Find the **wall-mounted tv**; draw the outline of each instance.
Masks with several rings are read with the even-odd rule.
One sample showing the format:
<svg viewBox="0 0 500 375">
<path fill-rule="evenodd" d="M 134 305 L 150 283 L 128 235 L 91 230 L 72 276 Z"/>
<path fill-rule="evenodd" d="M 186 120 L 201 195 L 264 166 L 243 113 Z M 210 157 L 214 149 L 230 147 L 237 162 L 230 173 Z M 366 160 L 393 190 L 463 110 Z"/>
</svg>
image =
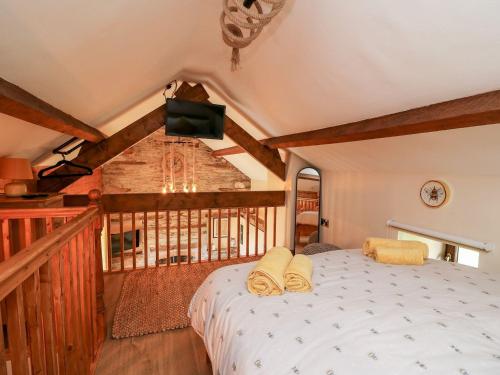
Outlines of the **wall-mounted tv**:
<svg viewBox="0 0 500 375">
<path fill-rule="evenodd" d="M 221 105 L 210 104 L 186 101 L 174 99 L 167 99 L 166 135 L 173 136 L 202 138 L 213 139 L 223 139 L 224 131 L 224 126 L 225 106 Z"/>
</svg>

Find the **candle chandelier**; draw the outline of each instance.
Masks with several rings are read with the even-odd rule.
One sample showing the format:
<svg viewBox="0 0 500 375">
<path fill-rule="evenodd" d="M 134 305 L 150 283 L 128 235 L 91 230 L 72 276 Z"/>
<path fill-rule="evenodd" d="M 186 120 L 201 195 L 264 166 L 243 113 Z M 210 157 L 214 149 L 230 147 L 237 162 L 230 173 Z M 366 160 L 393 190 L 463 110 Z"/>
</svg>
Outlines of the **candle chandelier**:
<svg viewBox="0 0 500 375">
<path fill-rule="evenodd" d="M 197 142 L 184 141 L 180 140 L 174 141 L 167 141 L 163 143 L 162 174 L 163 178 L 163 182 L 161 191 L 164 195 L 168 192 L 173 193 L 177 192 L 176 179 L 176 174 L 182 167 L 182 186 L 180 191 L 187 193 L 197 191 L 196 176 L 196 150 L 199 146 Z M 182 151 L 182 156 L 180 156 L 176 149 L 179 145 Z M 189 168 L 188 163 L 190 157 L 192 162 L 191 168 Z M 191 174 L 190 179 L 188 176 L 190 170 Z M 168 153 L 166 150 L 168 145 Z"/>
<path fill-rule="evenodd" d="M 257 38 L 264 28 L 281 10 L 285 4 L 286 0 L 223 0 L 223 11 L 220 17 L 220 22 L 224 42 L 230 47 L 232 47 L 231 67 L 233 71 L 238 68 L 240 60 L 239 49 L 247 47 L 251 42 Z"/>
</svg>

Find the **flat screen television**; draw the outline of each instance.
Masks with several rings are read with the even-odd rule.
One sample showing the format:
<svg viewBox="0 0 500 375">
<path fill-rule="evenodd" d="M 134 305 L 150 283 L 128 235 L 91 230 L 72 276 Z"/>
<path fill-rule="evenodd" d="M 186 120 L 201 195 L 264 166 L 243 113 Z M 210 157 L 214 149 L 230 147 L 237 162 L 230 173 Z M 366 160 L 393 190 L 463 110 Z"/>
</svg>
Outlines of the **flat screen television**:
<svg viewBox="0 0 500 375">
<path fill-rule="evenodd" d="M 225 106 L 221 105 L 193 102 L 174 99 L 167 99 L 166 135 L 173 136 L 201 138 L 214 139 L 223 139 L 224 131 L 224 124 Z"/>
</svg>

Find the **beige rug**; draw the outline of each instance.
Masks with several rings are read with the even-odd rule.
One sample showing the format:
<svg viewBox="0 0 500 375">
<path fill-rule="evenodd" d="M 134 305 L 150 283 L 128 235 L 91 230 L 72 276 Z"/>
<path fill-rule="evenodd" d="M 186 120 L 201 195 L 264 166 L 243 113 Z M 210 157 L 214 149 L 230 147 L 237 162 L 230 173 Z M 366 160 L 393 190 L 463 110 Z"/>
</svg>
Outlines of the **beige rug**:
<svg viewBox="0 0 500 375">
<path fill-rule="evenodd" d="M 227 265 L 254 261 L 259 258 L 237 258 L 226 261 L 187 265 L 163 267 L 133 271 L 127 274 L 125 278 L 115 314 L 112 331 L 112 338 L 123 338 L 161 332 L 167 330 L 186 327 L 191 324 L 187 315 L 189 304 L 196 290 L 210 273 L 216 269 Z"/>
</svg>

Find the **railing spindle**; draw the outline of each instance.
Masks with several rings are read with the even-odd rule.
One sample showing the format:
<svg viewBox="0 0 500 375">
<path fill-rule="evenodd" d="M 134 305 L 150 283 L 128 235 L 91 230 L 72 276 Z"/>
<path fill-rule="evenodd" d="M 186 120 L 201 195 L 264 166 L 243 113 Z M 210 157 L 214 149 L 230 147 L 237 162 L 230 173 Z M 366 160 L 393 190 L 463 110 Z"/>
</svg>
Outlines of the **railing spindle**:
<svg viewBox="0 0 500 375">
<path fill-rule="evenodd" d="M 276 245 L 276 241 L 277 223 L 277 207 L 273 207 L 273 218 L 274 216 L 273 223 L 273 247 L 277 246 Z"/>
<path fill-rule="evenodd" d="M 0 261 L 3 261 L 9 258 L 10 256 L 9 233 L 9 230 L 8 219 L 2 219 L 0 222 Z"/>
<path fill-rule="evenodd" d="M 74 342 L 73 343 L 74 330 L 76 326 L 72 312 L 71 280 L 70 251 L 69 245 L 64 248 L 63 247 L 61 260 L 63 271 L 61 275 L 62 279 L 62 290 L 63 296 L 65 336 L 66 366 L 64 373 L 70 373 L 78 371 L 77 368 L 77 360 L 75 357 L 76 350 L 73 350 Z"/>
<path fill-rule="evenodd" d="M 88 333 L 92 331 L 88 324 L 86 311 L 88 307 L 87 304 L 85 286 L 86 283 L 85 278 L 85 272 L 84 270 L 86 234 L 86 232 L 88 237 L 88 228 L 85 228 L 77 237 L 77 248 L 76 259 L 77 261 L 76 266 L 77 272 L 79 311 L 80 312 L 79 316 L 81 327 L 80 339 L 82 344 L 82 352 L 81 354 L 83 363 L 85 368 L 90 365 L 90 351 L 89 347 L 90 345 Z"/>
<path fill-rule="evenodd" d="M 143 246 L 144 268 L 148 268 L 149 257 L 148 240 L 148 221 L 147 212 L 144 212 L 143 220 L 144 224 L 144 228 L 143 229 L 144 233 Z"/>
<path fill-rule="evenodd" d="M 246 257 L 249 257 L 250 241 L 249 242 L 250 236 L 249 236 L 250 234 L 250 209 L 248 208 L 246 208 Z"/>
<path fill-rule="evenodd" d="M 24 230 L 24 245 L 22 248 L 26 247 L 31 245 L 32 241 L 32 236 L 31 219 L 24 219 L 24 226 L 23 224 Z"/>
<path fill-rule="evenodd" d="M 156 257 L 155 266 L 159 268 L 160 262 L 160 247 L 159 228 L 159 212 L 155 210 L 155 251 Z"/>
<path fill-rule="evenodd" d="M 48 374 L 63 374 L 66 367 L 66 359 L 65 329 L 67 329 L 64 323 L 63 308 L 63 286 L 62 282 L 63 272 L 63 265 L 61 261 L 62 257 L 61 253 L 67 252 L 68 244 L 63 246 L 60 254 L 55 255 L 51 258 L 49 268 L 42 267 L 40 272 L 42 297 L 42 315 L 44 323 L 44 336 L 45 342 Z M 58 372 L 56 369 L 56 363 L 58 366 Z"/>
<path fill-rule="evenodd" d="M 12 374 L 29 374 L 28 359 L 28 352 L 26 332 L 26 325 L 24 310 L 24 306 L 22 284 L 15 288 L 6 298 L 7 323 L 9 346 L 11 356 Z"/>
<path fill-rule="evenodd" d="M 87 278 L 88 296 L 87 296 L 89 308 L 89 316 L 91 329 L 91 362 L 96 361 L 99 347 L 99 333 L 97 323 L 97 295 L 96 274 L 95 269 L 96 267 L 95 260 L 98 250 L 96 247 L 96 232 L 99 220 L 96 220 L 90 224 L 90 232 L 87 255 Z M 135 243 L 135 231 L 133 231 L 133 243 Z"/>
<path fill-rule="evenodd" d="M 42 331 L 42 320 L 40 308 L 41 304 L 40 287 L 40 277 L 38 270 L 23 283 L 25 311 L 31 357 L 30 358 L 31 366 L 34 374 L 46 374 L 45 355 L 45 350 Z"/>
<path fill-rule="evenodd" d="M 208 220 L 207 224 L 208 226 L 208 230 L 207 234 L 208 234 L 207 240 L 207 244 L 208 260 L 210 262 L 212 258 L 211 254 L 212 252 L 212 214 L 211 216 L 212 211 L 210 208 L 208 211 Z"/>
<path fill-rule="evenodd" d="M 171 262 L 170 255 L 171 248 L 170 250 L 170 234 L 171 236 L 170 227 L 170 211 L 166 211 L 166 237 L 167 257 L 167 266 L 169 266 Z"/>
<path fill-rule="evenodd" d="M 181 264 L 181 219 L 180 215 L 181 211 L 179 209 L 177 212 L 177 265 L 180 266 Z"/>
<path fill-rule="evenodd" d="M 240 219 L 241 215 L 241 209 L 239 208 L 237 208 L 237 258 L 241 257 L 240 256 L 240 252 L 241 234 L 242 234 L 240 229 L 241 221 Z"/>
<path fill-rule="evenodd" d="M 267 233 L 268 215 L 268 209 L 269 208 L 265 207 L 264 212 L 264 250 L 264 255 L 267 251 Z"/>
<path fill-rule="evenodd" d="M 191 264 L 191 209 L 188 209 L 188 216 L 187 220 L 188 230 L 188 235 L 187 244 L 188 248 L 187 263 L 190 264 Z"/>
<path fill-rule="evenodd" d="M 123 216 L 123 212 L 119 212 L 119 221 L 120 249 L 120 267 L 121 271 L 123 271 L 125 267 L 124 262 L 124 233 Z"/>
<path fill-rule="evenodd" d="M 137 254 L 136 233 L 136 223 L 135 212 L 132 212 L 131 215 L 132 235 L 132 257 L 133 269 L 135 270 L 137 266 L 137 262 L 136 258 Z"/>
<path fill-rule="evenodd" d="M 70 259 L 69 263 L 71 272 L 69 276 L 70 280 L 71 294 L 71 304 L 73 321 L 74 325 L 70 328 L 74 331 L 73 344 L 76 349 L 72 348 L 75 353 L 76 361 L 79 373 L 84 373 L 84 358 L 83 360 L 84 344 L 81 335 L 84 330 L 82 324 L 79 306 L 80 304 L 79 287 L 80 279 L 79 281 L 78 262 L 78 236 L 77 236 L 70 241 Z"/>
<path fill-rule="evenodd" d="M 227 224 L 227 259 L 230 259 L 231 257 L 231 209 L 229 208 L 227 212 L 228 219 Z"/>
<path fill-rule="evenodd" d="M 257 256 L 258 254 L 258 245 L 259 219 L 259 209 L 257 206 L 255 209 L 255 242 L 254 255 Z"/>
<path fill-rule="evenodd" d="M 0 329 L 0 375 L 7 375 L 7 364 L 6 351 L 4 343 L 5 343 L 4 333 L 3 326 L 2 309 L 0 309 L 0 327 L 3 329 Z"/>
<path fill-rule="evenodd" d="M 218 234 L 217 238 L 218 242 L 218 259 L 220 262 L 221 258 L 221 242 L 222 238 L 221 227 L 221 219 L 222 213 L 221 209 L 218 209 L 218 223 L 217 221 L 218 228 L 217 226 Z"/>
<path fill-rule="evenodd" d="M 198 262 L 200 263 L 202 259 L 201 251 L 202 247 L 201 225 L 201 216 L 202 212 L 199 208 L 198 213 L 198 234 L 197 238 L 198 242 Z"/>
<path fill-rule="evenodd" d="M 109 213 L 106 214 L 106 219 L 107 239 L 107 271 L 110 272 L 112 271 L 112 254 L 111 225 L 111 218 Z"/>
</svg>

